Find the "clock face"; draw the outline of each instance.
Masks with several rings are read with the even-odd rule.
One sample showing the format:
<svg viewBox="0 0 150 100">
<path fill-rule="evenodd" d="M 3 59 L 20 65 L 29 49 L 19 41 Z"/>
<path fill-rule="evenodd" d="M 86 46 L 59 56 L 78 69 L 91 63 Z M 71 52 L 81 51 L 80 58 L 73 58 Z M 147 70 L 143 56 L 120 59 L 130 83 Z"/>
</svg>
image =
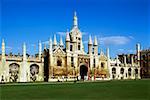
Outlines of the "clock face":
<svg viewBox="0 0 150 100">
<path fill-rule="evenodd" d="M 30 68 L 30 72 L 33 76 L 34 75 L 39 73 L 39 69 L 37 65 L 32 65 Z"/>
</svg>

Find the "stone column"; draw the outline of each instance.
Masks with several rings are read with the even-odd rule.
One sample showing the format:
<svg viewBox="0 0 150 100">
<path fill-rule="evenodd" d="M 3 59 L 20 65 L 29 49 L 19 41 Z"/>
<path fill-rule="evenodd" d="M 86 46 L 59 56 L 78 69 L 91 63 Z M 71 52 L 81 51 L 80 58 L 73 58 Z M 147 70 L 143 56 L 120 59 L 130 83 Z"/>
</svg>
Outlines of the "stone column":
<svg viewBox="0 0 150 100">
<path fill-rule="evenodd" d="M 2 43 L 2 47 L 1 50 L 2 48 L 2 53 L 1 62 L 2 66 L 0 66 L 0 77 L 4 76 L 3 77 L 4 81 L 6 81 L 5 78 L 6 77 L 5 73 L 6 75 L 5 70 L 6 64 L 5 66 L 6 62 L 5 51 L 5 43 L 3 38 Z M 1 80 L 0 79 L 0 81 L 1 81 Z"/>
<path fill-rule="evenodd" d="M 131 55 L 131 65 L 133 68 L 134 64 L 133 66 L 134 62 L 133 56 L 135 55 Z"/>
<path fill-rule="evenodd" d="M 126 68 L 126 55 L 124 55 L 124 65 Z"/>
<path fill-rule="evenodd" d="M 39 42 L 39 60 L 41 61 L 42 48 L 42 45 L 40 40 Z"/>
<path fill-rule="evenodd" d="M 20 78 L 20 82 L 27 82 L 27 64 L 26 51 L 26 46 L 24 42 L 23 47 L 23 60 L 22 65 Z"/>
<path fill-rule="evenodd" d="M 137 56 L 137 60 L 138 62 L 137 63 L 139 68 L 140 64 L 140 44 L 139 43 L 137 44 L 136 45 Z"/>
</svg>

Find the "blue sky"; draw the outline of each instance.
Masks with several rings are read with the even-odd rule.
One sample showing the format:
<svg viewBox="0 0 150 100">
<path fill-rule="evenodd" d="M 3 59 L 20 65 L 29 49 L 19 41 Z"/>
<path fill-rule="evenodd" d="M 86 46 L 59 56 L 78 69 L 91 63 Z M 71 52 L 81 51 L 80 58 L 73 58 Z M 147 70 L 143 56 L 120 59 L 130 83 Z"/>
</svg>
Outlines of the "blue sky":
<svg viewBox="0 0 150 100">
<path fill-rule="evenodd" d="M 1 0 L 0 5 L 0 39 L 4 38 L 6 43 L 6 53 L 12 52 L 16 54 L 17 53 L 22 53 L 22 45 L 25 41 L 27 45 L 27 51 L 29 54 L 33 54 L 38 51 L 38 41 L 40 40 L 44 42 L 48 41 L 51 36 L 52 38 L 55 33 L 57 35 L 57 39 L 59 42 L 59 38 L 61 34 L 65 39 L 65 34 L 66 30 L 72 28 L 73 20 L 73 14 L 75 10 L 77 12 L 79 27 L 83 34 L 83 39 L 85 46 L 87 52 L 87 44 L 88 35 L 97 36 L 99 41 L 99 52 L 101 47 L 104 52 L 105 52 L 107 46 L 110 47 L 110 52 L 112 57 L 119 53 L 135 53 L 135 44 L 140 43 L 143 49 L 150 48 L 150 43 L 148 39 L 150 38 L 149 31 L 150 27 L 149 26 L 150 21 L 149 19 L 150 15 L 150 11 L 149 4 L 148 0 Z"/>
</svg>

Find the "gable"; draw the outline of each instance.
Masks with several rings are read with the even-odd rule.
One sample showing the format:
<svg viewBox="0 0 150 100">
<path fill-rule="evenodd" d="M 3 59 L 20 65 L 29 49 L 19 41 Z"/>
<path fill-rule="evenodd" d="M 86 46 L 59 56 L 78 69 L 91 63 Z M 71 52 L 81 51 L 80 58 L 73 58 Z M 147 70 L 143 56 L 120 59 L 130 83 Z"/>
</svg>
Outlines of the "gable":
<svg viewBox="0 0 150 100">
<path fill-rule="evenodd" d="M 99 60 L 104 61 L 108 60 L 107 59 L 107 57 L 103 54 L 99 56 Z"/>
<path fill-rule="evenodd" d="M 66 53 L 61 49 L 63 48 L 58 47 L 54 52 L 55 55 L 64 55 Z"/>
</svg>

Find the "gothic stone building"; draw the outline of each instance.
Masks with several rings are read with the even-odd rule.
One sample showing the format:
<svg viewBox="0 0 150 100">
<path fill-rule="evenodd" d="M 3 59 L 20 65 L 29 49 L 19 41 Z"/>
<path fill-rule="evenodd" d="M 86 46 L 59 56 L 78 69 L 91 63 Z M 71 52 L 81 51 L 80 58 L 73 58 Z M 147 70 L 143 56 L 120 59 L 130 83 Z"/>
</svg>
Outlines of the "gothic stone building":
<svg viewBox="0 0 150 100">
<path fill-rule="evenodd" d="M 130 72 L 131 74 L 135 73 L 130 71 L 125 69 L 130 68 L 134 69 L 138 68 L 139 71 L 139 66 L 136 64 L 129 64 L 129 65 L 124 62 L 119 62 L 121 61 L 117 60 L 120 64 L 122 66 L 118 67 L 119 63 L 115 64 L 113 60 L 109 58 L 109 51 L 108 47 L 105 54 L 101 51 L 99 55 L 98 51 L 98 44 L 96 35 L 93 43 L 92 40 L 91 36 L 89 36 L 88 47 L 88 53 L 85 52 L 82 37 L 82 33 L 79 29 L 78 24 L 78 20 L 76 14 L 77 13 L 74 13 L 73 24 L 73 26 L 71 30 L 66 32 L 65 45 L 64 45 L 61 37 L 59 43 L 57 43 L 56 35 L 54 35 L 54 37 L 53 42 L 51 38 L 50 37 L 49 44 L 49 48 L 44 48 L 43 52 L 42 54 L 42 49 L 41 42 L 39 42 L 39 52 L 38 57 L 28 57 L 26 54 L 26 46 L 24 42 L 23 49 L 23 55 L 21 56 L 18 55 L 16 56 L 5 55 L 5 43 L 3 39 L 2 44 L 2 53 L 0 57 L 0 80 L 6 82 L 20 82 L 41 81 L 52 81 L 63 80 L 65 79 L 69 81 L 70 80 L 75 80 L 73 79 L 77 78 L 80 80 L 100 80 L 121 79 L 134 79 L 135 77 L 136 76 L 132 76 L 132 78 L 128 76 L 124 77 L 125 74 Z M 126 72 L 123 76 L 121 71 L 119 70 L 122 68 L 124 68 Z M 123 77 L 125 78 L 120 78 Z"/>
<path fill-rule="evenodd" d="M 150 78 L 150 49 L 145 49 L 147 50 L 141 50 L 140 53 L 140 59 L 141 73 L 141 78 Z"/>
</svg>

